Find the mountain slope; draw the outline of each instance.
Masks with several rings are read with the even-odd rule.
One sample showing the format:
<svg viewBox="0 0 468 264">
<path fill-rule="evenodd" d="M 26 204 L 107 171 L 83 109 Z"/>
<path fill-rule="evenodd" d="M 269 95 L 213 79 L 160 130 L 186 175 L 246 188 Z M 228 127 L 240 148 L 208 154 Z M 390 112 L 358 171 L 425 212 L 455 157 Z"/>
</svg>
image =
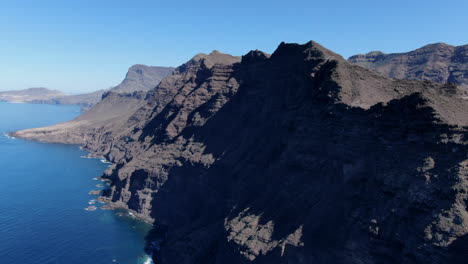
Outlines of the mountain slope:
<svg viewBox="0 0 468 264">
<path fill-rule="evenodd" d="M 104 175 L 112 182 L 105 194 L 113 206 L 131 209 L 140 216 L 154 221 L 154 229 L 148 237 L 148 249 L 158 263 L 442 263 L 466 258 L 468 215 L 466 204 L 468 189 L 467 131 L 468 127 L 468 102 L 462 98 L 463 92 L 457 86 L 418 81 L 394 80 L 352 64 L 316 43 L 310 42 L 303 45 L 282 43 L 271 56 L 255 50 L 240 58 L 217 52 L 197 55 L 166 78 L 139 103 L 140 107 L 126 118 L 117 118 L 94 130 L 82 130 L 76 138 L 84 137 L 84 147 L 98 155 L 103 155 L 115 164 Z M 53 134 L 47 135 L 48 128 L 18 131 L 15 136 L 31 139 L 66 142 Z"/>
<path fill-rule="evenodd" d="M 429 80 L 441 83 L 454 83 L 468 89 L 468 45 L 460 46 L 453 46 L 442 43 L 431 44 L 410 52 L 404 53 L 387 54 L 377 51 L 353 56 L 349 58 L 349 61 L 359 65 L 379 72 L 391 78 L 419 80 Z"/>
</svg>

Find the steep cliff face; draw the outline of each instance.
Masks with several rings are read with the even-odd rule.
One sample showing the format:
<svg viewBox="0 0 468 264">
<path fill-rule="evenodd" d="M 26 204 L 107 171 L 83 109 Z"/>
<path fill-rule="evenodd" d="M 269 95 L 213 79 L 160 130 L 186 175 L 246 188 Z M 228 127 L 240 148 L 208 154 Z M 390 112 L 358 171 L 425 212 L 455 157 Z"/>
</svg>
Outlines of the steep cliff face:
<svg viewBox="0 0 468 264">
<path fill-rule="evenodd" d="M 90 150 L 105 156 L 115 164 L 105 174 L 112 184 L 104 194 L 114 205 L 133 210 L 141 216 L 154 221 L 154 230 L 148 235 L 148 249 L 158 263 L 442 263 L 466 258 L 468 223 L 467 201 L 468 185 L 467 129 L 468 123 L 468 105 L 459 87 L 429 82 L 394 80 L 352 64 L 314 42 L 303 45 L 282 43 L 271 56 L 255 50 L 240 58 L 216 52 L 198 55 L 166 78 L 126 115 L 90 130 L 72 129 L 85 138 L 81 142 Z M 16 132 L 17 136 L 33 139 L 64 141 L 54 134 L 46 135 L 48 128 Z"/>
<path fill-rule="evenodd" d="M 110 89 L 115 92 L 124 93 L 129 93 L 137 91 L 147 91 L 152 89 L 163 79 L 174 71 L 174 68 L 170 67 L 150 66 L 139 64 L 137 64 L 130 67 L 123 81 L 118 85 Z"/>
<path fill-rule="evenodd" d="M 365 54 L 356 55 L 349 58 L 350 62 L 357 64 L 370 69 L 375 70 L 391 78 L 421 80 L 429 80 L 441 83 L 454 83 L 468 89 L 468 45 L 460 46 L 453 46 L 442 43 L 438 43 L 428 45 L 413 51 L 405 53 L 387 54 L 376 51 Z"/>
</svg>

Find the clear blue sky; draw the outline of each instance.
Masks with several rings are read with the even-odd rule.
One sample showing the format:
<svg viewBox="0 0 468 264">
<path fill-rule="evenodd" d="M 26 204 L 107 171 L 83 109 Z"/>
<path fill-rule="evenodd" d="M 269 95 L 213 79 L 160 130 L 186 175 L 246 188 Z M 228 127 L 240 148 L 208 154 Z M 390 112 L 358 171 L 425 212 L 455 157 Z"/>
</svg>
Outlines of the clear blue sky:
<svg viewBox="0 0 468 264">
<path fill-rule="evenodd" d="M 200 52 L 207 53 L 215 49 L 235 55 L 242 55 L 255 48 L 272 53 L 281 41 L 302 43 L 314 40 L 345 57 L 374 50 L 381 50 L 388 53 L 408 51 L 430 43 L 443 42 L 454 45 L 468 44 L 468 0 L 433 1 L 409 0 L 377 1 L 363 0 L 335 0 L 317 1 L 309 0 L 257 1 L 253 0 L 221 1 L 192 0 L 166 1 L 127 0 L 27 1 L 0 1 L 0 73 L 0 90 L 20 89 L 41 86 L 68 92 L 86 92 L 117 85 L 122 80 L 129 66 L 137 63 L 164 66 L 178 66 Z"/>
</svg>

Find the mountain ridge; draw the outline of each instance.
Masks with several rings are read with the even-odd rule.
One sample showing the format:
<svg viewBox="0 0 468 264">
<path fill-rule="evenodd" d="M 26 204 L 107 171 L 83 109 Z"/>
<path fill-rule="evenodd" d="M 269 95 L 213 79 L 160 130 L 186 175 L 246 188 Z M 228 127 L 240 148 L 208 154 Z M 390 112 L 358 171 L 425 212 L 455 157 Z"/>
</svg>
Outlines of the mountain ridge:
<svg viewBox="0 0 468 264">
<path fill-rule="evenodd" d="M 154 221 L 153 230 L 148 236 L 147 250 L 156 263 L 407 263 L 460 261 L 467 255 L 463 250 L 468 232 L 468 214 L 466 210 L 468 161 L 468 101 L 463 99 L 463 90 L 454 85 L 423 81 L 389 79 L 380 74 L 350 63 L 338 55 L 314 42 L 301 45 L 281 43 L 272 56 L 254 50 L 241 57 L 218 53 L 195 57 L 177 69 L 146 94 L 137 95 L 111 94 L 85 115 L 71 122 L 86 122 L 98 116 L 91 111 L 106 113 L 123 95 L 135 102 L 135 108 L 124 110 L 119 117 L 95 123 L 90 126 L 79 124 L 68 131 L 64 124 L 15 132 L 14 136 L 34 140 L 81 144 L 95 155 L 104 156 L 114 164 L 103 175 L 112 185 L 103 193 L 111 206 L 133 210 L 140 217 Z"/>
<path fill-rule="evenodd" d="M 348 60 L 351 62 L 376 71 L 388 77 L 402 79 L 425 80 L 429 80 L 441 83 L 454 83 L 468 90 L 468 45 L 454 46 L 443 43 L 435 43 L 426 45 L 413 51 L 407 52 L 386 54 L 382 52 L 378 51 L 351 56 Z"/>
</svg>

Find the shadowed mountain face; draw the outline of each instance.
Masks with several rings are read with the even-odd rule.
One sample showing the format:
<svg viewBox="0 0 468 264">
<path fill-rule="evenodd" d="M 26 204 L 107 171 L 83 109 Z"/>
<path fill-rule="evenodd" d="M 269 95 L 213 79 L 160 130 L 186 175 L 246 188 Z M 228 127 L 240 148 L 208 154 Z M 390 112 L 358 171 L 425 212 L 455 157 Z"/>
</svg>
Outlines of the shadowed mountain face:
<svg viewBox="0 0 468 264">
<path fill-rule="evenodd" d="M 338 55 L 313 42 L 303 45 L 282 43 L 271 56 L 255 50 L 240 58 L 217 52 L 198 55 L 177 69 L 144 97 L 138 98 L 131 114 L 89 127 L 81 125 L 67 130 L 65 123 L 52 127 L 18 131 L 14 136 L 45 141 L 80 143 L 97 155 L 103 155 L 115 164 L 105 174 L 112 184 L 105 194 L 113 206 L 131 209 L 140 216 L 154 221 L 154 229 L 148 236 L 148 249 L 157 263 L 441 263 L 463 259 L 468 231 L 468 215 L 466 204 L 468 197 L 468 163 L 467 154 L 468 104 L 458 86 L 416 81 L 390 79 L 348 62 Z M 110 100 L 121 100 L 110 94 L 87 115 L 80 117 L 73 122 L 86 122 L 111 108 Z"/>
<path fill-rule="evenodd" d="M 468 89 L 468 45 L 460 46 L 453 46 L 442 43 L 431 44 L 410 52 L 404 53 L 387 54 L 377 51 L 350 57 L 348 61 L 379 72 L 391 78 L 419 80 L 429 80 L 441 83 L 454 83 L 464 88 Z"/>
</svg>

